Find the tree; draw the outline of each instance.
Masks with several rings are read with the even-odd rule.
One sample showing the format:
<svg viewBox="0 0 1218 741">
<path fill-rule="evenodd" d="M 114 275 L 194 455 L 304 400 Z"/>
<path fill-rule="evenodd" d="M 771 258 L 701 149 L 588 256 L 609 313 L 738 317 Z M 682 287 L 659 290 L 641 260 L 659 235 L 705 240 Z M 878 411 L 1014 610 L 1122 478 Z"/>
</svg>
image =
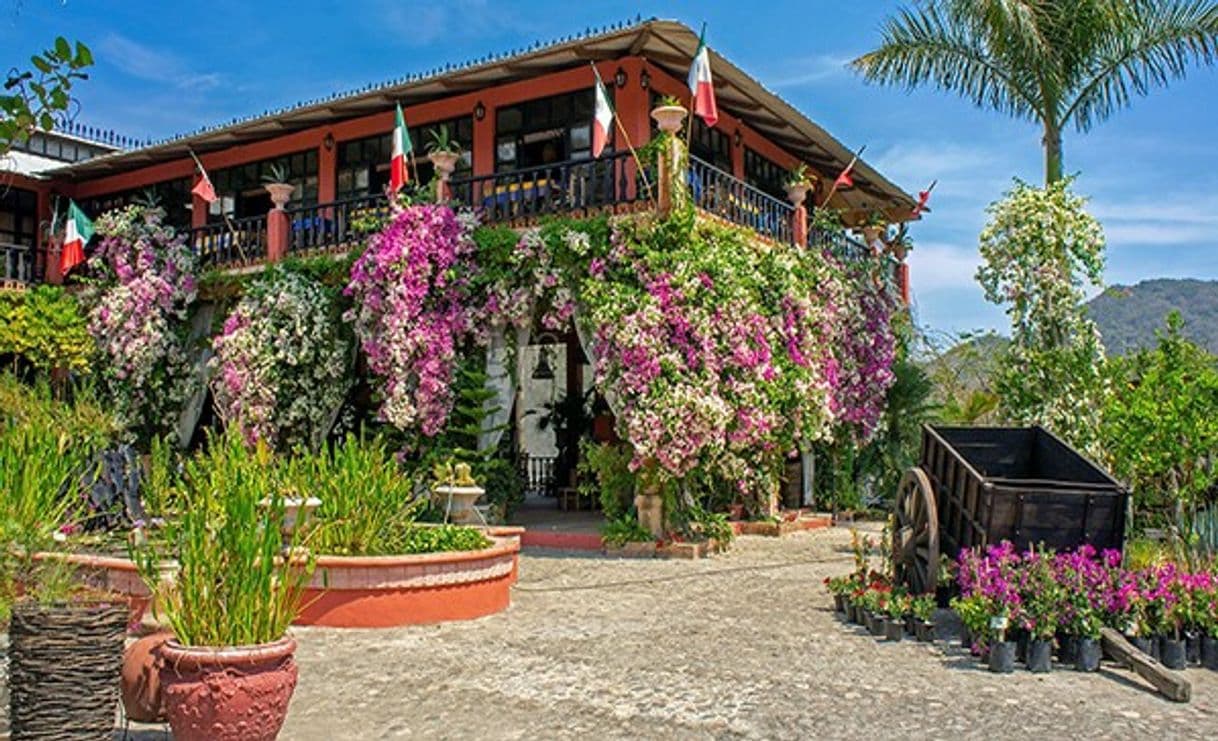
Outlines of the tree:
<svg viewBox="0 0 1218 741">
<path fill-rule="evenodd" d="M 1115 390 L 1103 413 L 1103 439 L 1116 473 L 1131 485 L 1141 526 L 1177 521 L 1189 535 L 1199 507 L 1209 503 L 1203 500 L 1218 482 L 1218 468 L 1213 463 L 1214 450 L 1218 450 L 1218 359 L 1182 336 L 1183 321 L 1178 312 L 1172 312 L 1154 350 L 1147 350 L 1111 363 Z"/>
<path fill-rule="evenodd" d="M 1005 416 L 1018 424 L 1040 424 L 1058 433 L 1073 444 L 1098 455 L 1099 414 L 1108 388 L 1103 374 L 1104 352 L 1097 328 L 1084 312 L 1084 281 L 1099 286 L 1104 264 L 1104 237 L 1099 223 L 1084 211 L 1085 200 L 1070 191 L 1070 178 L 1041 189 L 1020 182 L 1000 201 L 988 207 L 991 220 L 980 235 L 980 251 L 984 262 L 976 274 L 989 302 L 1006 306 L 1012 325 L 1010 348 L 1000 363 L 995 384 Z"/>
<path fill-rule="evenodd" d="M 52 48 L 30 57 L 31 69 L 12 68 L 7 74 L 0 102 L 0 156 L 7 154 L 15 144 L 25 142 L 37 129 L 50 130 L 54 128 L 57 117 L 66 113 L 71 105 L 71 89 L 75 81 L 87 79 L 88 75 L 83 70 L 93 64 L 93 58 L 88 46 L 78 41 L 74 45 L 62 37 L 57 37 Z"/>
<path fill-rule="evenodd" d="M 1184 75 L 1190 64 L 1212 64 L 1218 47 L 1218 4 L 1208 0 L 927 0 L 914 8 L 903 8 L 883 25 L 881 46 L 851 63 L 869 82 L 914 88 L 928 84 L 956 93 L 980 106 L 1042 125 L 1046 185 L 1063 179 L 1062 132 L 1068 125 L 1083 133 L 1129 104 L 1131 100 Z"/>
</svg>

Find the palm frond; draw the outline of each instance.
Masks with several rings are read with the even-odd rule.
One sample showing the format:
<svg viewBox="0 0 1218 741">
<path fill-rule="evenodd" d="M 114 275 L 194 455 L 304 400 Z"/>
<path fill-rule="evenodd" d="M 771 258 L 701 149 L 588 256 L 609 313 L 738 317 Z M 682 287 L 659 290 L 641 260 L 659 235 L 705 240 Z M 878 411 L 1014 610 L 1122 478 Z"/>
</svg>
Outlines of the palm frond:
<svg viewBox="0 0 1218 741">
<path fill-rule="evenodd" d="M 964 22 L 950 5 L 958 0 L 922 4 L 917 10 L 903 8 L 882 27 L 882 41 L 879 48 L 854 60 L 851 65 L 869 82 L 912 89 L 930 83 L 957 93 L 979 106 L 992 108 L 1023 119 L 1037 119 L 1040 106 L 1031 77 L 1008 66 L 1001 57 L 995 55 L 985 31 L 984 20 L 971 16 Z"/>
<path fill-rule="evenodd" d="M 1104 34 L 1086 75 L 1072 88 L 1076 91 L 1062 118 L 1063 122 L 1071 121 L 1079 131 L 1085 131 L 1128 105 L 1134 96 L 1144 96 L 1154 88 L 1166 86 L 1170 80 L 1182 78 L 1191 64 L 1212 65 L 1218 52 L 1218 4 L 1208 0 L 1135 0 L 1128 6 L 1130 12 Z"/>
</svg>

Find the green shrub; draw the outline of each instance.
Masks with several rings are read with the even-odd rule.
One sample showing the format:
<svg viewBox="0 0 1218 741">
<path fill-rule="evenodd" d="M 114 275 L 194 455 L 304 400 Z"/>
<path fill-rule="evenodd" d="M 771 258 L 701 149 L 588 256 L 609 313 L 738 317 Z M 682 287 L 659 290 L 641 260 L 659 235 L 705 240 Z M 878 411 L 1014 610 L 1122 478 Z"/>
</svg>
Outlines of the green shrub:
<svg viewBox="0 0 1218 741">
<path fill-rule="evenodd" d="M 632 453 L 629 445 L 621 443 L 615 444 L 581 441 L 580 446 L 581 457 L 578 466 L 581 493 L 587 496 L 597 496 L 606 519 L 611 520 L 618 518 L 632 506 L 636 483 L 636 475 L 629 468 Z"/>
<path fill-rule="evenodd" d="M 601 529 L 602 541 L 606 546 L 619 547 L 632 542 L 654 542 L 655 539 L 652 534 L 638 523 L 637 516 L 632 513 L 626 513 L 614 519 L 607 520 Z"/>
<path fill-rule="evenodd" d="M 88 372 L 90 358 L 96 349 L 87 329 L 87 323 L 74 297 L 58 286 L 40 285 L 32 289 L 21 291 L 0 290 L 0 355 L 10 354 L 23 358 L 40 371 L 48 373 L 56 367 L 76 372 Z"/>
</svg>

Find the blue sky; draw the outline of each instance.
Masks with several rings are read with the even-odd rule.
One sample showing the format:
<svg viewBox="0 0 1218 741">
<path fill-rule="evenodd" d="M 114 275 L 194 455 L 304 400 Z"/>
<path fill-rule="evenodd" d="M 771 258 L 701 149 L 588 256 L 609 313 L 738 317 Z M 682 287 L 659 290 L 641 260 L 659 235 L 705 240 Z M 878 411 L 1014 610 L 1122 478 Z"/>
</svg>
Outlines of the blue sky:
<svg viewBox="0 0 1218 741">
<path fill-rule="evenodd" d="M 363 84 L 582 31 L 585 27 L 631 18 L 637 13 L 681 20 L 694 27 L 707 20 L 710 44 L 817 121 L 851 148 L 868 144 L 867 158 L 907 191 L 915 192 L 937 177 L 931 213 L 912 230 L 917 245 L 910 259 L 919 321 L 933 329 L 955 331 L 1007 326 L 1001 310 L 985 303 L 973 278 L 977 263 L 976 237 L 985 221 L 984 206 L 1001 196 L 1015 175 L 1039 183 L 1043 172 L 1038 129 L 931 90 L 914 93 L 866 86 L 844 64 L 877 44 L 879 23 L 900 4 L 889 0 L 647 3 L 457 0 L 430 2 L 303 0 L 295 2 L 192 2 L 11 0 L 0 5 L 0 42 L 6 66 L 17 63 L 61 33 L 89 43 L 98 61 L 90 80 L 80 87 L 81 121 L 135 136 L 162 137 Z M 1218 278 L 1218 157 L 1218 71 L 1197 68 L 1184 80 L 1154 93 L 1086 135 L 1068 133 L 1065 143 L 1066 169 L 1081 173 L 1076 188 L 1092 198 L 1091 211 L 1104 222 L 1110 246 L 1106 282 L 1126 284 L 1153 277 Z"/>
</svg>

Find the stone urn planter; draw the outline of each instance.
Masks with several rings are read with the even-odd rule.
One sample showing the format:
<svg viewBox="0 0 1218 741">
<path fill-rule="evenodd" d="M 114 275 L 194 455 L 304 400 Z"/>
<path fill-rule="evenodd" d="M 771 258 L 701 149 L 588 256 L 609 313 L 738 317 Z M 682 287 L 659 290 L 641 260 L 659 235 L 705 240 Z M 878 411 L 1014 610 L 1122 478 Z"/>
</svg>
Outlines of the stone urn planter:
<svg viewBox="0 0 1218 741">
<path fill-rule="evenodd" d="M 291 184 L 278 182 L 280 183 L 268 183 L 264 185 L 265 188 L 270 195 L 275 208 L 282 211 L 291 199 L 294 188 Z"/>
<path fill-rule="evenodd" d="M 185 647 L 169 640 L 159 649 L 162 660 L 161 678 L 165 712 L 175 739 L 179 741 L 271 741 L 277 737 L 286 717 L 288 706 L 297 682 L 298 671 L 294 658 L 296 642 L 288 637 L 276 642 L 254 646 L 221 648 Z"/>
<path fill-rule="evenodd" d="M 436 151 L 428 153 L 428 158 L 433 164 L 437 176 L 443 181 L 447 181 L 455 170 L 456 164 L 460 158 L 460 154 L 456 152 L 446 151 Z"/>
<path fill-rule="evenodd" d="M 480 519 L 474 505 L 485 492 L 482 487 L 470 485 L 445 485 L 434 486 L 431 496 L 432 504 L 447 513 L 449 522 L 460 524 L 470 524 L 479 523 Z"/>
<path fill-rule="evenodd" d="M 651 116 L 656 122 L 659 128 L 663 131 L 672 134 L 676 134 L 680 129 L 688 112 L 683 106 L 677 105 L 665 105 L 654 108 L 651 112 Z"/>
<path fill-rule="evenodd" d="M 807 195 L 811 188 L 811 183 L 805 182 L 798 182 L 796 183 L 790 183 L 785 186 L 786 193 L 789 200 L 796 208 L 805 202 Z"/>
</svg>

